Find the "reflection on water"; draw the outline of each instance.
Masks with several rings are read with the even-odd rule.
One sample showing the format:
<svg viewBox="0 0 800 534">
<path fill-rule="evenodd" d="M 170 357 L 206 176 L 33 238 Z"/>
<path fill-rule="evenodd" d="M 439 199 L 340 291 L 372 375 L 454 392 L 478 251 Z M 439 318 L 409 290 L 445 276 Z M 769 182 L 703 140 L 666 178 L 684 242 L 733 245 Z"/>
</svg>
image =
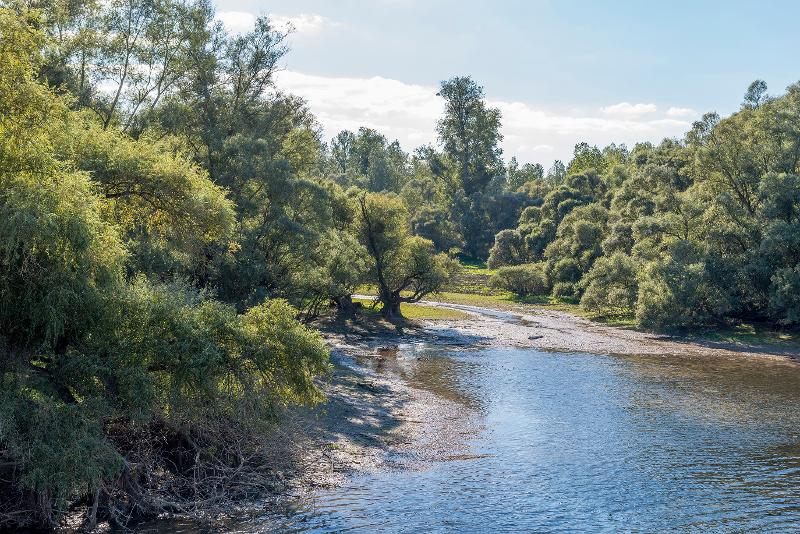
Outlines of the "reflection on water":
<svg viewBox="0 0 800 534">
<path fill-rule="evenodd" d="M 264 516 L 237 529 L 244 532 L 385 531 L 427 532 L 432 531 L 781 531 L 800 529 L 800 369 L 793 365 L 769 361 L 628 357 L 544 353 L 519 349 L 442 353 L 411 346 L 383 358 L 415 384 L 476 407 L 484 430 L 470 438 L 471 451 L 420 471 L 392 471 L 356 478 L 344 487 L 322 492 L 293 504 L 284 514 Z"/>
</svg>

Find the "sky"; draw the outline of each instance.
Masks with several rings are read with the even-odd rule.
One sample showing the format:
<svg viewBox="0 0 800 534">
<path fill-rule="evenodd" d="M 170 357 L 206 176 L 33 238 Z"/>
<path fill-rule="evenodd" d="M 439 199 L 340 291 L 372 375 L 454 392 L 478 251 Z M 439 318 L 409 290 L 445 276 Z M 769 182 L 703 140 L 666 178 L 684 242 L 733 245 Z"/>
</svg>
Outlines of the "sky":
<svg viewBox="0 0 800 534">
<path fill-rule="evenodd" d="M 232 34 L 248 31 L 258 15 L 268 14 L 278 27 L 292 27 L 289 54 L 283 59 L 276 83 L 280 89 L 304 97 L 322 125 L 326 141 L 342 129 L 374 128 L 409 151 L 422 144 L 436 143 L 435 125 L 444 107 L 436 93 L 440 82 L 455 75 L 469 75 L 483 86 L 488 103 L 501 110 L 504 159 L 516 156 L 520 162 L 537 162 L 549 167 L 555 159 L 569 161 L 575 144 L 584 141 L 602 146 L 612 143 L 658 142 L 665 137 L 680 137 L 705 112 L 716 111 L 724 115 L 737 110 L 748 85 L 755 79 L 764 79 L 774 95 L 800 79 L 800 33 L 796 28 L 800 12 L 799 1 L 673 1 L 482 0 L 216 0 L 217 17 Z"/>
</svg>

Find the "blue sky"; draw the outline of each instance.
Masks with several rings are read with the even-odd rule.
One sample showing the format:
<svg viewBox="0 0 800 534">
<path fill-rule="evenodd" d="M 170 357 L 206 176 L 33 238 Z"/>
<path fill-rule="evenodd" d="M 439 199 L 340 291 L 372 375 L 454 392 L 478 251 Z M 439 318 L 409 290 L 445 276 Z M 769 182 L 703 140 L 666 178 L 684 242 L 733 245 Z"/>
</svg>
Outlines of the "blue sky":
<svg viewBox="0 0 800 534">
<path fill-rule="evenodd" d="M 291 23 L 295 27 L 278 85 L 307 99 L 329 138 L 343 127 L 372 126 L 401 141 L 406 149 L 435 140 L 433 126 L 442 106 L 435 95 L 438 82 L 453 75 L 469 74 L 484 87 L 488 100 L 503 111 L 504 157 L 550 164 L 554 158 L 568 159 L 573 145 L 583 140 L 599 144 L 659 139 L 665 136 L 679 136 L 705 111 L 731 112 L 737 109 L 747 85 L 757 77 L 766 80 L 773 95 L 800 78 L 800 33 L 795 29 L 800 16 L 800 2 L 678 1 L 533 1 L 377 0 L 301 1 L 217 0 L 218 17 L 234 32 L 247 30 L 255 15 L 270 13 L 278 24 Z"/>
</svg>

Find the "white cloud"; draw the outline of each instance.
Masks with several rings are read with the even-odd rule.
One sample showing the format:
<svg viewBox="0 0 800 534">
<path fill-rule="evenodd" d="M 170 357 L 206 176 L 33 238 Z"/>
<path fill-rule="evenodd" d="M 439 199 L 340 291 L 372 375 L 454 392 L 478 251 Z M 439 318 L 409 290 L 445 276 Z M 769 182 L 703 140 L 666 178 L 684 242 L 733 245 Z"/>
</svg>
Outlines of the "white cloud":
<svg viewBox="0 0 800 534">
<path fill-rule="evenodd" d="M 697 115 L 696 111 L 690 108 L 682 107 L 671 107 L 666 111 L 666 115 L 673 117 L 685 117 Z"/>
<path fill-rule="evenodd" d="M 255 14 L 249 12 L 239 11 L 220 11 L 215 15 L 215 20 L 221 22 L 228 31 L 235 34 L 247 33 L 253 29 L 257 18 Z"/>
<path fill-rule="evenodd" d="M 268 15 L 275 27 L 286 30 L 291 29 L 297 34 L 315 34 L 326 28 L 338 26 L 337 22 L 321 15 L 304 13 L 294 16 L 289 16 L 272 14 Z M 221 11 L 216 14 L 215 20 L 220 21 L 229 32 L 235 34 L 247 33 L 254 28 L 257 17 L 254 13 L 242 11 Z"/>
<path fill-rule="evenodd" d="M 444 109 L 441 99 L 436 96 L 437 87 L 412 84 L 382 77 L 358 78 L 317 76 L 291 71 L 281 71 L 277 77 L 277 87 L 305 98 L 324 129 L 324 134 L 328 139 L 343 129 L 356 130 L 360 125 L 375 128 L 391 139 L 398 139 L 407 151 L 420 145 L 436 141 L 435 126 Z M 502 114 L 503 147 L 505 159 L 515 156 L 522 162 L 538 162 L 548 167 L 554 159 L 569 160 L 575 144 L 583 141 L 601 146 L 614 142 L 631 145 L 640 141 L 658 142 L 665 137 L 682 136 L 690 127 L 690 122 L 673 118 L 659 118 L 628 114 L 584 113 L 574 110 L 565 113 L 536 108 L 526 103 L 494 100 L 489 100 L 489 105 L 499 108 Z"/>
<path fill-rule="evenodd" d="M 601 112 L 609 116 L 628 117 L 637 117 L 641 115 L 657 112 L 657 106 L 651 103 L 647 104 L 641 103 L 632 104 L 628 102 L 620 102 L 620 103 L 600 108 Z"/>
<path fill-rule="evenodd" d="M 398 139 L 407 150 L 435 140 L 435 122 L 445 109 L 441 99 L 435 96 L 436 88 L 405 83 L 381 77 L 363 78 L 340 78 L 309 75 L 291 71 L 282 71 L 277 74 L 277 84 L 281 88 L 305 98 L 325 130 L 325 135 L 331 137 L 343 129 L 355 130 L 362 126 L 375 128 L 391 139 Z"/>
<path fill-rule="evenodd" d="M 326 28 L 338 26 L 339 24 L 326 17 L 316 14 L 302 14 L 295 16 L 291 16 L 271 15 L 271 19 L 275 25 L 293 29 L 300 34 L 306 34 L 317 33 Z"/>
</svg>

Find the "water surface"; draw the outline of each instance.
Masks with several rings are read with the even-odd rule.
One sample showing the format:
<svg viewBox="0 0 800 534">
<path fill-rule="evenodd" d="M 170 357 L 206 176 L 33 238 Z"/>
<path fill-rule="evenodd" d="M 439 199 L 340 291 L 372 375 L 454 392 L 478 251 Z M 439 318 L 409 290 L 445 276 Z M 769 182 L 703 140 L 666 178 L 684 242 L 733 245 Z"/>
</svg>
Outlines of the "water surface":
<svg viewBox="0 0 800 534">
<path fill-rule="evenodd" d="M 434 462 L 421 470 L 397 470 L 356 477 L 344 486 L 298 500 L 283 513 L 267 515 L 236 528 L 244 532 L 473 532 L 566 531 L 701 532 L 785 531 L 800 529 L 800 372 L 794 365 L 766 360 L 685 359 L 673 357 L 628 357 L 548 353 L 519 348 L 455 352 L 427 349 L 420 359 L 420 347 L 402 347 L 396 358 L 412 383 L 453 397 L 474 413 L 482 429 L 467 438 L 471 454 L 460 460 Z"/>
</svg>

